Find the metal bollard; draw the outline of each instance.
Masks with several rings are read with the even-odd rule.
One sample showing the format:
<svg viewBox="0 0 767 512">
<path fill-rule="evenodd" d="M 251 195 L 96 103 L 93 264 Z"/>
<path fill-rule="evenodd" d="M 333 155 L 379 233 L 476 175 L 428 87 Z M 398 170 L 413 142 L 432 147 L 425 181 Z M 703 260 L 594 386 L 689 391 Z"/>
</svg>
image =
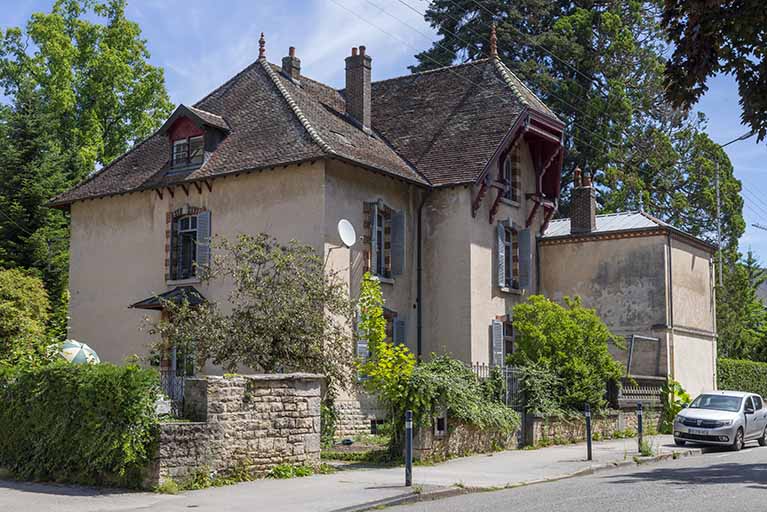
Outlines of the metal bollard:
<svg viewBox="0 0 767 512">
<path fill-rule="evenodd" d="M 641 401 L 637 405 L 637 420 L 638 424 L 637 428 L 638 438 L 638 452 L 641 452 L 642 448 L 643 440 L 643 407 Z"/>
<path fill-rule="evenodd" d="M 587 460 L 592 461 L 592 442 L 591 419 L 591 414 L 590 405 L 586 402 L 584 411 L 586 423 L 586 429 L 587 451 Z"/>
<path fill-rule="evenodd" d="M 405 414 L 405 439 L 406 443 L 405 450 L 405 486 L 412 486 L 412 473 L 413 451 L 413 413 L 409 409 Z"/>
</svg>

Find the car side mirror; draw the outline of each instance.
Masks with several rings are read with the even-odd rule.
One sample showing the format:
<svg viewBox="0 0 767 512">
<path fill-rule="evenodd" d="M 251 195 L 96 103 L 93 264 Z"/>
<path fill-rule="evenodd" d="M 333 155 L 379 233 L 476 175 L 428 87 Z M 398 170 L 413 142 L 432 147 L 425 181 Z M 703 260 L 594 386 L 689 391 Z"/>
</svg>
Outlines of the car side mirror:
<svg viewBox="0 0 767 512">
<path fill-rule="evenodd" d="M 685 403 L 684 403 L 681 405 L 682 409 L 685 409 L 689 407 L 689 404 Z"/>
<path fill-rule="evenodd" d="M 747 414 L 754 414 L 755 411 L 754 410 L 752 407 L 747 407 L 744 409 L 744 413 Z"/>
</svg>

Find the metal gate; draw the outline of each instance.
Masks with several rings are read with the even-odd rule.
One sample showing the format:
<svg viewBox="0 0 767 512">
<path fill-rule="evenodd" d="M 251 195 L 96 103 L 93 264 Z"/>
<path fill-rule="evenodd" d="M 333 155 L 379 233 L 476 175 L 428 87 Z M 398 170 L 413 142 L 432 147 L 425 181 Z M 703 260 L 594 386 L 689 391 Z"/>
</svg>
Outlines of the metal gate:
<svg viewBox="0 0 767 512">
<path fill-rule="evenodd" d="M 185 378 L 194 375 L 194 357 L 181 350 L 177 350 L 175 346 L 170 352 L 169 357 L 169 366 L 162 365 L 160 369 L 160 382 L 161 388 L 170 400 L 171 415 L 179 418 L 183 415 L 184 389 Z"/>
<path fill-rule="evenodd" d="M 482 363 L 476 363 L 472 365 L 472 369 L 477 377 L 482 381 L 493 377 L 495 373 L 501 376 L 504 384 L 504 403 L 519 414 L 521 420 L 521 424 L 518 433 L 518 442 L 520 447 L 524 445 L 525 405 L 524 394 L 519 370 L 512 366 L 495 366 Z"/>
</svg>

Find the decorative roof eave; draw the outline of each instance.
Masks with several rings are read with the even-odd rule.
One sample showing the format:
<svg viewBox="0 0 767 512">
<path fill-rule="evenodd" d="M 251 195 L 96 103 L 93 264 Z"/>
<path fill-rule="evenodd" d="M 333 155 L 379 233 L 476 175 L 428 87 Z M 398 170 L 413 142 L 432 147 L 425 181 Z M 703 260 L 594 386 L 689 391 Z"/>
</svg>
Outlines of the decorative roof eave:
<svg viewBox="0 0 767 512">
<path fill-rule="evenodd" d="M 159 129 L 157 133 L 164 135 L 168 131 L 175 121 L 182 117 L 186 117 L 193 121 L 199 128 L 209 127 L 220 130 L 226 133 L 232 131 L 229 125 L 222 117 L 195 107 L 190 107 L 180 104 L 171 115 Z"/>
<path fill-rule="evenodd" d="M 208 301 L 197 289 L 192 286 L 180 286 L 169 291 L 159 294 L 154 295 L 130 305 L 128 308 L 152 310 L 164 310 L 166 302 L 170 302 L 179 305 L 185 302 L 192 306 L 198 306 Z"/>
</svg>

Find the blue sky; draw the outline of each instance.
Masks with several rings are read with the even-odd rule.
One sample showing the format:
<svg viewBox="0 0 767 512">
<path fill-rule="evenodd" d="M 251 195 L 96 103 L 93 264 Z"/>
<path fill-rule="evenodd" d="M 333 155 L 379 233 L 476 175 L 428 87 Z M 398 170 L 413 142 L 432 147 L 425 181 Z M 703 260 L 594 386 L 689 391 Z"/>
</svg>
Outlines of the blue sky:
<svg viewBox="0 0 767 512">
<path fill-rule="evenodd" d="M 373 59 L 373 79 L 383 79 L 408 73 L 407 66 L 415 62 L 414 54 L 430 45 L 436 35 L 417 13 L 395 0 L 129 0 L 128 17 L 140 24 L 150 50 L 152 63 L 165 69 L 167 86 L 173 103 L 191 104 L 254 60 L 258 53 L 258 38 L 261 31 L 265 32 L 267 41 L 267 58 L 278 63 L 290 45 L 295 46 L 302 63 L 302 73 L 335 86 L 342 86 L 344 70 L 343 60 L 352 46 L 365 45 Z M 734 144 L 726 148 L 735 168 L 736 176 L 743 182 L 747 230 L 741 241 L 741 250 L 752 248 L 763 263 L 767 263 L 767 232 L 752 227 L 753 222 L 767 225 L 767 143 L 758 144 L 753 140 Z M 721 76 L 709 81 L 710 90 L 696 107 L 709 117 L 709 134 L 716 142 L 724 143 L 748 131 L 740 122 L 737 86 L 732 78 Z M 33 12 L 49 10 L 53 0 L 1 0 L 0 28 L 23 25 Z M 427 6 L 425 0 L 408 0 L 408 4 L 421 11 Z M 368 21 L 363 21 L 352 13 L 357 13 Z"/>
</svg>

